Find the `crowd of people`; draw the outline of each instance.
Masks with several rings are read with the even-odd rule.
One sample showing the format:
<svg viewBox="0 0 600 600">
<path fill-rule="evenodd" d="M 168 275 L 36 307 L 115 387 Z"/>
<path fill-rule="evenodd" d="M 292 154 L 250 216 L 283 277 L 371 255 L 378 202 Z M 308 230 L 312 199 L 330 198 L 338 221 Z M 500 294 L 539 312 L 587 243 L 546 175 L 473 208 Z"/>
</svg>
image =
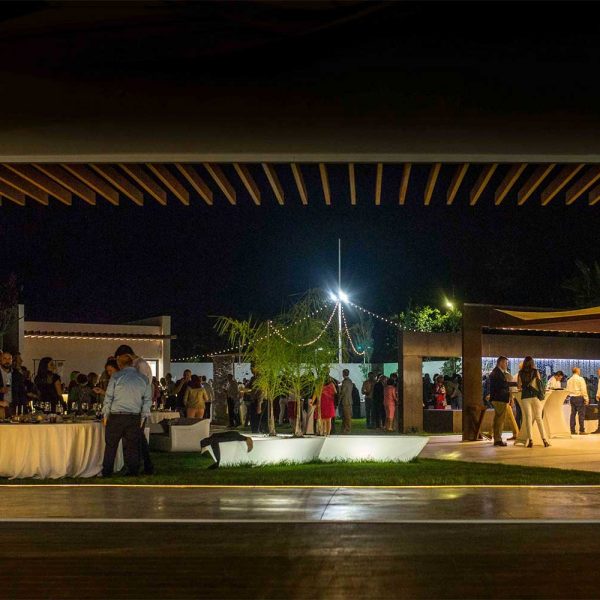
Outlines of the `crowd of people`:
<svg viewBox="0 0 600 600">
<path fill-rule="evenodd" d="M 495 410 L 493 429 L 494 446 L 507 446 L 506 442 L 501 438 L 506 416 L 510 419 L 513 436 L 509 440 L 516 440 L 517 432 L 523 427 L 527 447 L 533 447 L 533 425 L 537 426 L 544 447 L 550 446 L 544 424 L 541 403 L 548 391 L 565 389 L 568 393 L 565 402 L 571 406 L 569 423 L 571 435 L 586 435 L 591 432 L 586 431 L 586 408 L 590 403 L 589 380 L 581 376 L 581 369 L 576 366 L 572 368 L 572 373 L 569 378 L 560 370 L 554 373 L 545 381 L 531 356 L 527 356 L 521 364 L 517 375 L 513 376 L 508 370 L 508 359 L 501 355 L 497 360 L 496 366 L 489 375 L 484 377 L 484 402 Z M 600 403 L 600 386 L 596 382 L 595 389 L 595 402 Z M 514 401 L 514 392 L 521 392 L 520 404 Z M 600 422 L 598 426 L 592 433 L 600 435 Z M 600 368 L 597 373 L 600 379 Z"/>
<path fill-rule="evenodd" d="M 427 409 L 446 410 L 444 409 L 461 410 L 463 406 L 463 395 L 462 376 L 454 372 L 453 376 L 436 374 L 432 377 L 428 374 L 423 375 L 423 406 Z"/>
</svg>

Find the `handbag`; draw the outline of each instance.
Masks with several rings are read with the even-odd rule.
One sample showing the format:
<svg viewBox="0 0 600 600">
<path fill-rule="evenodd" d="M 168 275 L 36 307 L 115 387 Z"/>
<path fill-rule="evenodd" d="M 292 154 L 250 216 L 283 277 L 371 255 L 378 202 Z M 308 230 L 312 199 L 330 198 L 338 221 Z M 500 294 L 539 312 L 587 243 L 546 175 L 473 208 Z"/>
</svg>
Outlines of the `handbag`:
<svg viewBox="0 0 600 600">
<path fill-rule="evenodd" d="M 533 379 L 532 379 L 529 385 L 532 391 L 533 389 L 534 394 L 540 401 L 544 400 L 545 396 L 545 394 L 540 385 L 539 384 L 540 379 L 537 377 Z"/>
</svg>

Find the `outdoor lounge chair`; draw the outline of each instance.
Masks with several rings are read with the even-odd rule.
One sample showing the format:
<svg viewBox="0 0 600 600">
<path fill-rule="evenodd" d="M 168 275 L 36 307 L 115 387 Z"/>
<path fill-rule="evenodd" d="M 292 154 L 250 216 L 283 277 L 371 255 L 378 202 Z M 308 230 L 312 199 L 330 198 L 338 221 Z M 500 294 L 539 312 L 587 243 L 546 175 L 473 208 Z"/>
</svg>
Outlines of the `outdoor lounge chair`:
<svg viewBox="0 0 600 600">
<path fill-rule="evenodd" d="M 154 434 L 151 436 L 150 443 L 152 449 L 169 452 L 200 452 L 200 441 L 210 435 L 210 419 L 204 419 L 192 425 L 183 425 L 171 424 L 168 429 L 169 433 L 159 434 Z"/>
</svg>

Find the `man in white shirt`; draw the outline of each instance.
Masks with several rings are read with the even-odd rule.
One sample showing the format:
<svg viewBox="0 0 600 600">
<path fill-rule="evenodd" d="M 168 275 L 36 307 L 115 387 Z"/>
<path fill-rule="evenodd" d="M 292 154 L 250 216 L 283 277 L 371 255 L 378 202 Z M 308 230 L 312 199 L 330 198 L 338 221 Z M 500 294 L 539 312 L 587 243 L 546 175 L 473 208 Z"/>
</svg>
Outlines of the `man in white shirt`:
<svg viewBox="0 0 600 600">
<path fill-rule="evenodd" d="M 557 371 L 553 376 L 549 378 L 547 383 L 546 390 L 553 390 L 562 389 L 562 381 L 564 377 L 564 373 L 561 371 Z"/>
<path fill-rule="evenodd" d="M 589 401 L 586 382 L 584 378 L 580 376 L 580 370 L 577 366 L 572 369 L 573 375 L 568 379 L 566 388 L 569 393 L 571 407 L 570 426 L 571 434 L 576 436 L 576 415 L 578 416 L 579 424 L 579 435 L 587 435 L 585 428 L 585 408 Z"/>
</svg>

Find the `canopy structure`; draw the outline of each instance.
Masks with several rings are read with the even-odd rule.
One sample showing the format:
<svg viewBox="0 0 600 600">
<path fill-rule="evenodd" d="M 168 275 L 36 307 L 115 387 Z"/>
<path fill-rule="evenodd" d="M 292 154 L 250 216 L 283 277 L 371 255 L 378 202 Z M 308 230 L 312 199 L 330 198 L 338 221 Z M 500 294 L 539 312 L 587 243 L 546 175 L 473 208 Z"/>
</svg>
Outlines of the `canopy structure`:
<svg viewBox="0 0 600 600">
<path fill-rule="evenodd" d="M 463 439 L 472 440 L 476 438 L 478 415 L 481 409 L 482 387 L 481 361 L 483 354 L 482 334 L 486 333 L 529 332 L 544 334 L 578 334 L 595 337 L 600 335 L 600 307 L 595 307 L 573 310 L 534 309 L 491 306 L 487 305 L 465 304 L 463 308 L 463 331 L 462 344 L 464 395 L 463 426 Z M 545 339 L 532 337 L 529 353 L 533 355 L 543 350 Z"/>
<path fill-rule="evenodd" d="M 309 163 L 187 162 L 153 163 L 113 162 L 17 163 L 0 163 L 0 199 L 22 206 L 29 202 L 46 206 L 58 203 L 69 206 L 110 204 L 116 206 L 132 203 L 141 206 L 148 204 L 220 207 L 248 205 L 252 206 L 371 205 L 462 205 L 475 207 L 482 204 L 523 206 L 527 203 L 544 207 L 552 203 L 596 205 L 600 199 L 600 164 L 574 163 L 441 163 L 327 162 Z"/>
</svg>

